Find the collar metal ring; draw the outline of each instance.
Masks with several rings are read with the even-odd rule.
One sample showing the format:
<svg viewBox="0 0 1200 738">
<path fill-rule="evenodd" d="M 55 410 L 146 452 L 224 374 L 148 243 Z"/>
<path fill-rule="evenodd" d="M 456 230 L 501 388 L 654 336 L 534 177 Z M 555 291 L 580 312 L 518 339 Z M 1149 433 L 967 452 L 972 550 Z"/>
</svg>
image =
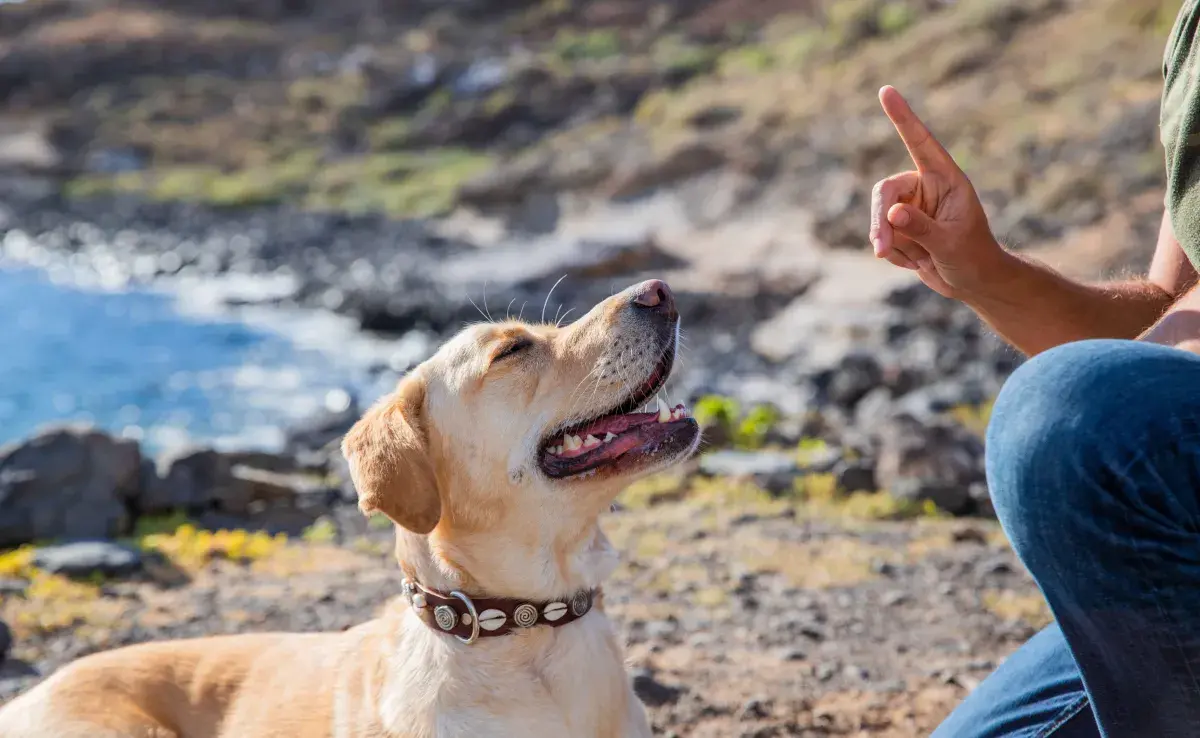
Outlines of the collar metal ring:
<svg viewBox="0 0 1200 738">
<path fill-rule="evenodd" d="M 455 636 L 459 641 L 467 645 L 474 643 L 478 638 L 480 634 L 480 624 L 477 610 L 472 600 L 460 591 L 453 591 L 449 594 L 458 599 L 464 603 L 470 613 L 472 630 L 470 637 L 466 638 L 456 635 Z"/>
</svg>

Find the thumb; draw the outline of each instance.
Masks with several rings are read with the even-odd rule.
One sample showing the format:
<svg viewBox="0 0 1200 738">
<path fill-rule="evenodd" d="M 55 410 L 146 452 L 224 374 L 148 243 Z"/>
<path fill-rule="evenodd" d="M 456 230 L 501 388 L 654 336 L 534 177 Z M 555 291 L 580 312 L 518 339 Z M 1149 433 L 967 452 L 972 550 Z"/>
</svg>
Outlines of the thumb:
<svg viewBox="0 0 1200 738">
<path fill-rule="evenodd" d="M 936 251 L 941 244 L 940 233 L 941 228 L 937 222 L 918 208 L 907 204 L 898 203 L 891 208 L 887 214 L 888 221 L 897 232 L 915 242 L 925 247 L 932 253 Z"/>
</svg>

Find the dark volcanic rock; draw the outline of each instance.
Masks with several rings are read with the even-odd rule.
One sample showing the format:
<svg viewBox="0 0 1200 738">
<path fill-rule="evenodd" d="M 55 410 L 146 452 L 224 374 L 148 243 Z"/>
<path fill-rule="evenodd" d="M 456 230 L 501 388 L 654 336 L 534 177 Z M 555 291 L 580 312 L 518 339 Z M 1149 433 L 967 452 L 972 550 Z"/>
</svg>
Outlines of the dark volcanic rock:
<svg viewBox="0 0 1200 738">
<path fill-rule="evenodd" d="M 634 673 L 632 680 L 632 684 L 634 691 L 644 704 L 651 707 L 657 707 L 677 702 L 683 690 L 677 687 L 665 684 L 657 680 L 653 673 L 647 669 L 641 669 Z"/>
<path fill-rule="evenodd" d="M 915 500 L 931 500 L 942 509 L 954 514 L 965 514 L 974 512 L 980 507 L 970 488 L 984 482 L 984 452 L 982 440 L 955 422 L 944 420 L 923 423 L 909 416 L 902 415 L 889 422 L 881 432 L 880 456 L 876 472 L 880 486 L 900 498 Z"/>
<path fill-rule="evenodd" d="M 297 475 L 250 466 L 244 462 L 254 462 L 255 455 L 226 453 L 206 448 L 183 449 L 158 461 L 158 476 L 147 483 L 137 501 L 139 511 L 145 515 L 181 510 L 197 513 L 214 512 L 229 516 L 246 517 L 276 503 L 294 506 L 302 496 L 314 501 L 322 498 L 312 496 L 324 491 L 323 486 L 310 484 Z"/>
<path fill-rule="evenodd" d="M 833 470 L 837 480 L 837 487 L 841 492 L 850 493 L 861 491 L 866 492 L 873 492 L 878 488 L 874 464 L 869 461 L 868 460 L 840 461 Z"/>
<path fill-rule="evenodd" d="M 202 510 L 218 506 L 230 512 L 247 512 L 251 501 L 249 486 L 233 475 L 234 459 L 213 449 L 184 449 L 158 460 L 159 476 L 144 489 L 138 500 L 138 507 L 143 514 L 163 513 L 178 510 Z"/>
<path fill-rule="evenodd" d="M 24 442 L 0 450 L 0 546 L 12 546 L 36 540 L 106 538 L 127 532 L 130 522 L 127 503 L 139 494 L 141 483 L 141 455 L 136 442 L 118 439 L 90 428 L 57 428 L 44 431 Z"/>
</svg>

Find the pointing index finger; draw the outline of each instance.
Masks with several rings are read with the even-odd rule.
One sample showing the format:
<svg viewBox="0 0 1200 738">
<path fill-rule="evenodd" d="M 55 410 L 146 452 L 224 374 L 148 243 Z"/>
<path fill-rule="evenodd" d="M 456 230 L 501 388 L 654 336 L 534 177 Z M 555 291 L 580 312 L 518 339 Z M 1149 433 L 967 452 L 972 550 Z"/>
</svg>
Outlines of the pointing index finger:
<svg viewBox="0 0 1200 738">
<path fill-rule="evenodd" d="M 948 166 L 956 169 L 953 159 L 923 123 L 900 93 L 892 86 L 885 86 L 880 90 L 879 97 L 882 107 L 898 132 L 918 170 L 943 170 Z"/>
</svg>

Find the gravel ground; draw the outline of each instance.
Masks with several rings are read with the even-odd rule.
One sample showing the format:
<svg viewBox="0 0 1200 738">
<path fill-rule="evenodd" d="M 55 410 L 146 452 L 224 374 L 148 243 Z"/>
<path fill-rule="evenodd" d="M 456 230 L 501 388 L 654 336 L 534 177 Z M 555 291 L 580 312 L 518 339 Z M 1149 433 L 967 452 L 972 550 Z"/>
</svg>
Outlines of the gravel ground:
<svg viewBox="0 0 1200 738">
<path fill-rule="evenodd" d="M 637 690 L 649 707 L 658 734 L 685 736 L 924 736 L 1004 656 L 1030 636 L 1046 617 L 1040 598 L 993 523 L 936 519 L 896 522 L 860 520 L 837 510 L 728 491 L 693 493 L 649 506 L 632 499 L 603 523 L 623 555 L 623 566 L 606 590 L 606 605 L 624 633 Z M 400 589 L 398 570 L 390 555 L 391 531 L 358 524 L 341 544 L 296 542 L 249 565 L 214 560 L 182 582 L 158 571 L 140 581 L 108 582 L 89 600 L 31 588 L 23 595 L 5 595 L 0 615 L 14 626 L 16 641 L 10 661 L 0 672 L 0 700 L 12 697 L 62 665 L 89 652 L 141 641 L 251 631 L 340 629 L 369 618 Z"/>
</svg>

